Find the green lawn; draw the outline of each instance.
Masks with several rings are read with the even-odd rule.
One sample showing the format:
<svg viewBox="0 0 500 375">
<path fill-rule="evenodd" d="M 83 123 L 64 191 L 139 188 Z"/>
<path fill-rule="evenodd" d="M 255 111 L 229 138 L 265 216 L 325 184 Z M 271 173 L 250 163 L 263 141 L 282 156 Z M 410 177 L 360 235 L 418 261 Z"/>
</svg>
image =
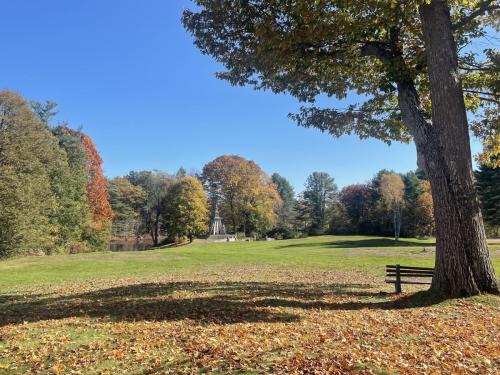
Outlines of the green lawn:
<svg viewBox="0 0 500 375">
<path fill-rule="evenodd" d="M 416 286 L 407 286 L 402 296 L 392 296 L 393 285 L 384 284 L 384 265 L 397 263 L 418 266 L 433 266 L 434 242 L 406 238 L 396 242 L 389 238 L 354 236 L 324 236 L 297 240 L 209 244 L 202 241 L 182 247 L 141 252 L 103 253 L 19 258 L 0 262 L 0 374 L 27 373 L 141 374 L 146 373 L 311 373 L 314 369 L 320 372 L 363 373 L 497 373 L 500 330 L 499 297 L 486 296 L 463 300 L 439 301 Z M 500 243 L 490 247 L 496 269 L 500 272 Z"/>
<path fill-rule="evenodd" d="M 386 264 L 399 264 L 418 266 L 433 266 L 433 240 L 401 239 L 398 243 L 390 238 L 358 236 L 324 236 L 295 240 L 260 242 L 219 243 L 197 243 L 182 247 L 141 252 L 95 253 L 86 254 L 20 258 L 0 262 L 0 291 L 14 290 L 36 285 L 86 280 L 96 278 L 102 279 L 135 276 L 153 276 L 169 274 L 190 274 L 194 272 L 204 272 L 234 266 L 258 266 L 262 265 L 305 270 L 354 270 L 382 276 Z M 496 270 L 500 270 L 500 244 L 491 245 Z"/>
</svg>

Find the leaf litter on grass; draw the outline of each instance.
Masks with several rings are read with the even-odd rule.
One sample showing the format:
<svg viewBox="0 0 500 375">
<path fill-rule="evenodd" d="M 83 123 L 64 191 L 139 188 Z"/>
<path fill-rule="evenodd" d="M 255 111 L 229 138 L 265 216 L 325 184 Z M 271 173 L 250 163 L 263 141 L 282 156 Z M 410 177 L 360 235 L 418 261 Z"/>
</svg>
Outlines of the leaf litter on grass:
<svg viewBox="0 0 500 375">
<path fill-rule="evenodd" d="M 210 373 L 341 374 L 498 374 L 500 367 L 500 326 L 498 297 L 487 297 L 488 304 L 478 298 L 442 302 L 413 289 L 399 297 L 390 294 L 392 286 L 384 284 L 382 278 L 357 272 L 309 272 L 276 267 L 250 266 L 181 275 L 93 280 L 32 289 L 2 297 L 0 308 L 0 373 L 55 374 L 187 374 Z"/>
</svg>

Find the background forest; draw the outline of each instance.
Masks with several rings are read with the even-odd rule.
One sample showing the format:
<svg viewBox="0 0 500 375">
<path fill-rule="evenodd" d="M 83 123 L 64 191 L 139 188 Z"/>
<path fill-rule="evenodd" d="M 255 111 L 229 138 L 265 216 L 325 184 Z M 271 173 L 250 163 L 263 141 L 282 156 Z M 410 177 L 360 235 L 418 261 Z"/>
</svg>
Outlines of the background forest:
<svg viewBox="0 0 500 375">
<path fill-rule="evenodd" d="M 301 192 L 296 192 L 286 178 L 277 173 L 269 176 L 255 163 L 236 155 L 222 156 L 206 164 L 201 171 L 188 173 L 182 167 L 174 174 L 158 171 L 132 171 L 125 176 L 107 180 L 102 173 L 102 160 L 92 140 L 83 131 L 73 129 L 67 124 L 51 125 L 51 120 L 57 112 L 55 102 L 29 102 L 14 92 L 4 91 L 0 93 L 0 183 L 0 257 L 34 254 L 72 253 L 107 250 L 111 241 L 116 250 L 129 243 L 140 249 L 183 242 L 208 235 L 210 219 L 218 208 L 228 233 L 238 234 L 238 238 L 268 238 L 283 239 L 322 234 L 354 234 L 402 237 L 428 237 L 434 235 L 433 203 L 429 183 L 420 170 L 399 174 L 389 170 L 381 170 L 368 182 L 346 186 L 339 190 L 332 175 L 322 172 L 311 172 Z M 476 176 L 484 217 L 490 236 L 499 235 L 500 169 L 480 164 Z"/>
</svg>

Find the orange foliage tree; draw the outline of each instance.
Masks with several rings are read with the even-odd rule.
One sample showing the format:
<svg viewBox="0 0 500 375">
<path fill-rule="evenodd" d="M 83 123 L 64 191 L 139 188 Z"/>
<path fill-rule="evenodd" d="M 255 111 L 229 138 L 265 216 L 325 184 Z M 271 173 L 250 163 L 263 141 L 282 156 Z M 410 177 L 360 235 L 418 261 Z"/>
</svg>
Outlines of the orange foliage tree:
<svg viewBox="0 0 500 375">
<path fill-rule="evenodd" d="M 109 200 L 109 195 L 107 187 L 107 181 L 103 174 L 102 167 L 102 159 L 93 141 L 88 135 L 81 133 L 82 145 L 84 149 L 86 157 L 88 177 L 87 190 L 87 202 L 96 228 L 101 228 L 106 225 L 109 224 L 113 217 L 113 212 Z"/>
</svg>

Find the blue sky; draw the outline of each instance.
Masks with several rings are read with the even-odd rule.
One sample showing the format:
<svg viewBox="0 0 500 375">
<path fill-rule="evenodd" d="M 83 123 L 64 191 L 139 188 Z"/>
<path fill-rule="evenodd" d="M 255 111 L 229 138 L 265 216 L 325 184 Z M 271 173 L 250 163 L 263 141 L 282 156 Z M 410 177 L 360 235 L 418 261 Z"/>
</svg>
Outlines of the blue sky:
<svg viewBox="0 0 500 375">
<path fill-rule="evenodd" d="M 49 0 L 3 1 L 2 5 L 2 19 L 0 33 L 4 36 L 0 64 L 0 88 L 15 90 L 29 99 L 57 101 L 60 107 L 59 121 L 67 121 L 74 127 L 80 127 L 94 139 L 104 160 L 104 172 L 110 177 L 126 174 L 129 170 L 154 169 L 174 172 L 181 166 L 199 171 L 204 164 L 222 154 L 238 154 L 255 161 L 268 173 L 278 172 L 289 179 L 297 190 L 301 190 L 306 177 L 313 171 L 329 172 L 340 186 L 368 180 L 380 169 L 385 168 L 403 172 L 416 168 L 414 146 L 395 143 L 390 147 L 376 140 L 358 140 L 355 136 L 335 139 L 316 130 L 299 128 L 286 116 L 290 112 L 296 112 L 301 104 L 289 96 L 255 91 L 250 88 L 236 88 L 214 78 L 214 73 L 220 68 L 209 56 L 204 56 L 193 46 L 191 37 L 180 24 L 181 11 L 191 5 L 188 0 L 89 0 L 83 1 Z M 329 98 L 327 105 L 345 107 L 344 103 Z"/>
</svg>

